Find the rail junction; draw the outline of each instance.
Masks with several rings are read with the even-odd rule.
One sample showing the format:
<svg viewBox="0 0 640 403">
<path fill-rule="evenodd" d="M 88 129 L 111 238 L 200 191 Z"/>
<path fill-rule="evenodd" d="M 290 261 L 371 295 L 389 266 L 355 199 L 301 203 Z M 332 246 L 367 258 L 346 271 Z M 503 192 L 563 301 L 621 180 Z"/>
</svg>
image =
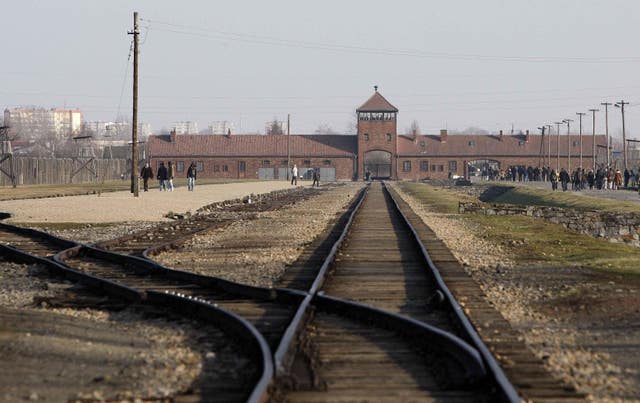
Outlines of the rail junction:
<svg viewBox="0 0 640 403">
<path fill-rule="evenodd" d="M 584 401 L 585 396 L 553 378 L 503 318 L 484 298 L 481 290 L 443 244 L 391 187 L 376 181 L 359 192 L 341 217 L 310 245 L 273 288 L 255 287 L 163 266 L 152 259 L 155 253 L 180 247 L 190 236 L 227 225 L 228 221 L 213 218 L 205 212 L 180 220 L 149 235 L 146 231 L 96 245 L 82 245 L 38 231 L 0 223 L 0 253 L 4 258 L 46 266 L 52 274 L 82 283 L 112 297 L 194 317 L 223 328 L 231 343 L 237 343 L 250 363 L 239 376 L 207 380 L 205 388 L 175 397 L 176 401 L 447 401 Z M 282 208 L 297 197 L 311 197 L 313 193 L 281 196 L 264 203 L 240 204 L 229 207 L 247 212 Z"/>
</svg>

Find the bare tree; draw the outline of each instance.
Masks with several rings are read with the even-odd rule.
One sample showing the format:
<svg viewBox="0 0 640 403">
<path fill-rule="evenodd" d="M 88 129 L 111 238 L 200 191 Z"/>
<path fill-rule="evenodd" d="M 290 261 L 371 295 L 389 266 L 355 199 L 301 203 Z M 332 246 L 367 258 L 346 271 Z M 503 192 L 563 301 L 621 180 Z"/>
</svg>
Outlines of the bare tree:
<svg viewBox="0 0 640 403">
<path fill-rule="evenodd" d="M 283 128 L 280 122 L 274 117 L 273 121 L 270 124 L 267 130 L 267 134 L 278 135 L 284 134 Z"/>
<path fill-rule="evenodd" d="M 458 134 L 472 135 L 473 134 L 482 135 L 486 135 L 490 134 L 489 131 L 481 128 L 470 126 L 472 127 L 468 127 L 463 130 L 458 132 Z"/>
<path fill-rule="evenodd" d="M 314 134 L 337 134 L 330 126 L 329 124 L 323 123 L 324 124 L 320 124 L 314 132 Z"/>
<path fill-rule="evenodd" d="M 421 134 L 419 124 L 417 121 L 418 120 L 413 120 L 409 128 L 406 129 L 406 134 L 411 135 L 419 135 Z"/>
</svg>

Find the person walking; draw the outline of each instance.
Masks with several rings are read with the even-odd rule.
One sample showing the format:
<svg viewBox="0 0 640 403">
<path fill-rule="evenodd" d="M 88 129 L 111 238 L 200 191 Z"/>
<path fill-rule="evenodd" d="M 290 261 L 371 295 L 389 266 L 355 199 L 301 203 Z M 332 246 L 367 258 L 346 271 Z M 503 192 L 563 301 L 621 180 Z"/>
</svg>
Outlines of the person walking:
<svg viewBox="0 0 640 403">
<path fill-rule="evenodd" d="M 146 193 L 148 190 L 148 185 L 149 179 L 153 179 L 153 172 L 149 165 L 148 161 L 142 169 L 140 173 L 140 176 L 143 180 L 143 188 Z"/>
<path fill-rule="evenodd" d="M 168 163 L 167 175 L 168 173 L 168 185 L 169 191 L 173 191 L 174 189 L 173 178 L 174 180 L 174 166 L 172 162 L 170 160 Z"/>
<path fill-rule="evenodd" d="M 555 170 L 556 169 L 552 169 L 550 175 L 550 179 L 553 191 L 557 190 L 558 180 L 558 176 Z"/>
<path fill-rule="evenodd" d="M 313 180 L 312 187 L 314 186 L 319 187 L 319 182 L 320 178 L 319 169 L 315 168 L 313 172 Z"/>
<path fill-rule="evenodd" d="M 560 174 L 560 179 L 559 177 L 562 186 L 562 190 L 565 191 L 566 191 L 568 187 L 568 183 L 570 182 L 570 176 L 567 171 L 563 168 L 562 167 Z"/>
<path fill-rule="evenodd" d="M 196 163 L 192 162 L 191 163 L 187 170 L 188 186 L 188 191 L 194 191 L 195 184 L 197 173 Z"/>
<path fill-rule="evenodd" d="M 298 169 L 296 164 L 294 164 L 292 169 L 291 170 L 291 176 L 292 174 L 291 181 L 291 185 L 297 185 Z"/>
<path fill-rule="evenodd" d="M 156 176 L 159 182 L 159 190 L 162 191 L 166 190 L 166 183 L 168 176 L 167 168 L 164 164 L 164 162 L 160 162 Z"/>
</svg>

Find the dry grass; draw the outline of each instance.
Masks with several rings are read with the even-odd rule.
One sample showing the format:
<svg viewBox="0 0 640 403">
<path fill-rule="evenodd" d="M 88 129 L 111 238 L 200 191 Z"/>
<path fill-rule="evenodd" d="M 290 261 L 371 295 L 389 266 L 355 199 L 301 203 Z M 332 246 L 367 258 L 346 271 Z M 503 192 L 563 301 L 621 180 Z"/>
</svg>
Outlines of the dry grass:
<svg viewBox="0 0 640 403">
<path fill-rule="evenodd" d="M 521 216 L 489 216 L 466 214 L 463 219 L 474 223 L 479 229 L 477 235 L 491 242 L 498 244 L 509 250 L 520 264 L 544 266 L 579 266 L 623 274 L 640 274 L 640 268 L 637 263 L 640 259 L 640 249 L 626 244 L 614 243 L 570 231 L 559 225 L 537 218 Z M 424 184 L 400 183 L 402 189 L 424 203 L 426 207 L 434 211 L 445 213 L 456 213 L 459 200 L 469 197 L 455 191 L 437 188 Z"/>
</svg>

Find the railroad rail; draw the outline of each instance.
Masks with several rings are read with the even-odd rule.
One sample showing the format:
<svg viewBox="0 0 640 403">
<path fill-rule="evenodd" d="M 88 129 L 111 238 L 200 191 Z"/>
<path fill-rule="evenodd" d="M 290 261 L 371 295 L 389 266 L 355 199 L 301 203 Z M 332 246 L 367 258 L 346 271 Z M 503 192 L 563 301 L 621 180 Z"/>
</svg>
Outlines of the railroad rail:
<svg viewBox="0 0 640 403">
<path fill-rule="evenodd" d="M 228 337 L 229 344 L 234 346 L 239 355 L 235 359 L 248 362 L 247 368 L 238 376 L 221 379 L 214 378 L 205 380 L 202 390 L 191 392 L 192 396 L 180 396 L 181 400 L 192 398 L 200 401 L 257 401 L 264 400 L 273 375 L 272 354 L 267 342 L 251 323 L 238 315 L 202 298 L 196 298 L 170 288 L 157 289 L 147 286 L 136 289 L 114 278 L 113 272 L 103 278 L 95 274 L 106 274 L 103 267 L 110 267 L 114 273 L 118 267 L 139 272 L 146 270 L 160 271 L 161 268 L 151 267 L 153 263 L 143 259 L 121 255 L 94 248 L 63 239 L 44 232 L 0 223 L 0 255 L 8 259 L 22 263 L 37 264 L 47 268 L 53 275 L 62 277 L 75 282 L 80 282 L 102 293 L 131 302 L 150 305 L 157 308 L 181 313 L 218 327 L 223 330 Z M 63 256 L 76 256 L 79 255 L 91 257 L 92 262 L 99 262 L 102 272 L 76 269 L 63 263 Z M 224 293 L 223 286 L 211 287 L 215 292 Z M 176 281 L 179 291 L 185 291 L 183 282 Z M 206 279 L 210 284 L 216 279 Z"/>
</svg>

